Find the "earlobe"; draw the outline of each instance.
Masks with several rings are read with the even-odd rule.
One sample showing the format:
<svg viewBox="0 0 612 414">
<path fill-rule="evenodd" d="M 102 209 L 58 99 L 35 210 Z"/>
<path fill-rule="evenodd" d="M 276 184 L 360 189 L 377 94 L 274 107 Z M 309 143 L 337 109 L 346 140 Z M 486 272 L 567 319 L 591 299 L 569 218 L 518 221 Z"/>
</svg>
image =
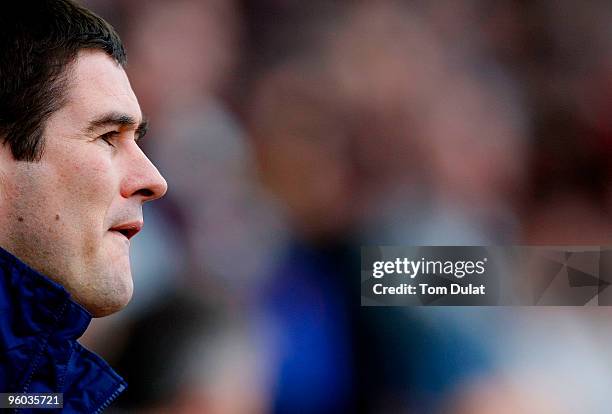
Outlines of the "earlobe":
<svg viewBox="0 0 612 414">
<path fill-rule="evenodd" d="M 4 137 L 0 137 L 0 170 L 4 170 L 5 168 L 12 159 L 13 161 L 13 157 L 10 145 L 6 142 Z"/>
<path fill-rule="evenodd" d="M 11 165 L 15 163 L 15 159 L 14 158 L 11 150 L 11 146 L 5 141 L 3 137 L 0 140 L 1 144 L 0 145 L 0 179 L 2 184 L 6 182 L 5 177 L 7 173 L 11 168 Z"/>
<path fill-rule="evenodd" d="M 14 171 L 14 168 L 17 162 L 14 158 L 12 153 L 10 144 L 6 143 L 3 138 L 0 138 L 1 142 L 0 145 L 0 206 L 9 193 L 10 177 L 11 172 Z"/>
<path fill-rule="evenodd" d="M 6 137 L 7 136 L 4 135 L 0 136 L 0 151 L 3 155 L 2 154 L 2 158 L 4 158 L 4 153 L 7 153 L 11 155 L 11 158 L 13 158 L 10 144 L 7 142 Z"/>
</svg>

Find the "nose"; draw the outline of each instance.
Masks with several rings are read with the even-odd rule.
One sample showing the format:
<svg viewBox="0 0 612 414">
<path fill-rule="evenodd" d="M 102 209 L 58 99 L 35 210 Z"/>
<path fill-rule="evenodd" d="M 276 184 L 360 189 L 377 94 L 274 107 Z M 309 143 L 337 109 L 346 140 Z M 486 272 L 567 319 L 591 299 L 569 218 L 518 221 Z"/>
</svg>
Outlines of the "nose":
<svg viewBox="0 0 612 414">
<path fill-rule="evenodd" d="M 142 203 L 163 197 L 167 190 L 167 182 L 137 144 L 134 142 L 129 155 L 124 164 L 125 172 L 121 184 L 121 195 L 125 198 L 129 198 L 136 197 L 140 198 Z"/>
</svg>

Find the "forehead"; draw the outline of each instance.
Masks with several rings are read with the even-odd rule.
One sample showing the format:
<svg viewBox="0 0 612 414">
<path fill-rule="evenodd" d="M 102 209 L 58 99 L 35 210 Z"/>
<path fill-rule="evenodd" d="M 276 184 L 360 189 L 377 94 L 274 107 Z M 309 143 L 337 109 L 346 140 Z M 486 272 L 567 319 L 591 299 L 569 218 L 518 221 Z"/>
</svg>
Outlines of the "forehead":
<svg viewBox="0 0 612 414">
<path fill-rule="evenodd" d="M 132 89 L 126 74 L 122 67 L 108 55 L 101 51 L 95 50 L 84 50 L 79 53 L 68 74 L 68 81 L 67 102 L 64 109 L 74 121 L 80 121 L 87 122 L 103 113 L 117 112 L 132 116 L 135 120 L 142 120 L 142 115 L 138 101 Z"/>
</svg>

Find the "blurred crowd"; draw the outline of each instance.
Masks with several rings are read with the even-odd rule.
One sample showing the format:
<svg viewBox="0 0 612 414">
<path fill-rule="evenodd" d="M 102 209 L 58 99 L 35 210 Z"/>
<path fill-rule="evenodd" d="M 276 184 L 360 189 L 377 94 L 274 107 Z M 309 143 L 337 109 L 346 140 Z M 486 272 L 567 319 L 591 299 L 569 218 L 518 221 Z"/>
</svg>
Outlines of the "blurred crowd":
<svg viewBox="0 0 612 414">
<path fill-rule="evenodd" d="M 360 247 L 364 245 L 607 245 L 612 235 L 612 8 L 611 1 L 350 0 L 88 0 L 82 2 L 112 23 L 128 47 L 128 77 L 152 126 L 142 145 L 170 184 L 165 200 L 145 210 L 145 228 L 132 245 L 135 298 L 124 312 L 94 322 L 83 342 L 109 360 L 130 386 L 111 412 L 234 413 L 588 413 L 610 412 L 612 377 L 612 312 L 605 308 L 404 308 L 360 306 Z"/>
</svg>

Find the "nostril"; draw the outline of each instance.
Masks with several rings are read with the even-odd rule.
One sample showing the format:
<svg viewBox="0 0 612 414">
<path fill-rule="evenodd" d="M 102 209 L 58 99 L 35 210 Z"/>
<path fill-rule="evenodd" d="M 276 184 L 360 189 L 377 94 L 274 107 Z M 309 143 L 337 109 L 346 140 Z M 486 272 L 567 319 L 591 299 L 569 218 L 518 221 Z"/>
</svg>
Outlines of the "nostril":
<svg viewBox="0 0 612 414">
<path fill-rule="evenodd" d="M 138 189 L 137 194 L 147 197 L 150 197 L 154 195 L 154 193 L 152 190 L 145 188 L 139 190 Z"/>
</svg>

